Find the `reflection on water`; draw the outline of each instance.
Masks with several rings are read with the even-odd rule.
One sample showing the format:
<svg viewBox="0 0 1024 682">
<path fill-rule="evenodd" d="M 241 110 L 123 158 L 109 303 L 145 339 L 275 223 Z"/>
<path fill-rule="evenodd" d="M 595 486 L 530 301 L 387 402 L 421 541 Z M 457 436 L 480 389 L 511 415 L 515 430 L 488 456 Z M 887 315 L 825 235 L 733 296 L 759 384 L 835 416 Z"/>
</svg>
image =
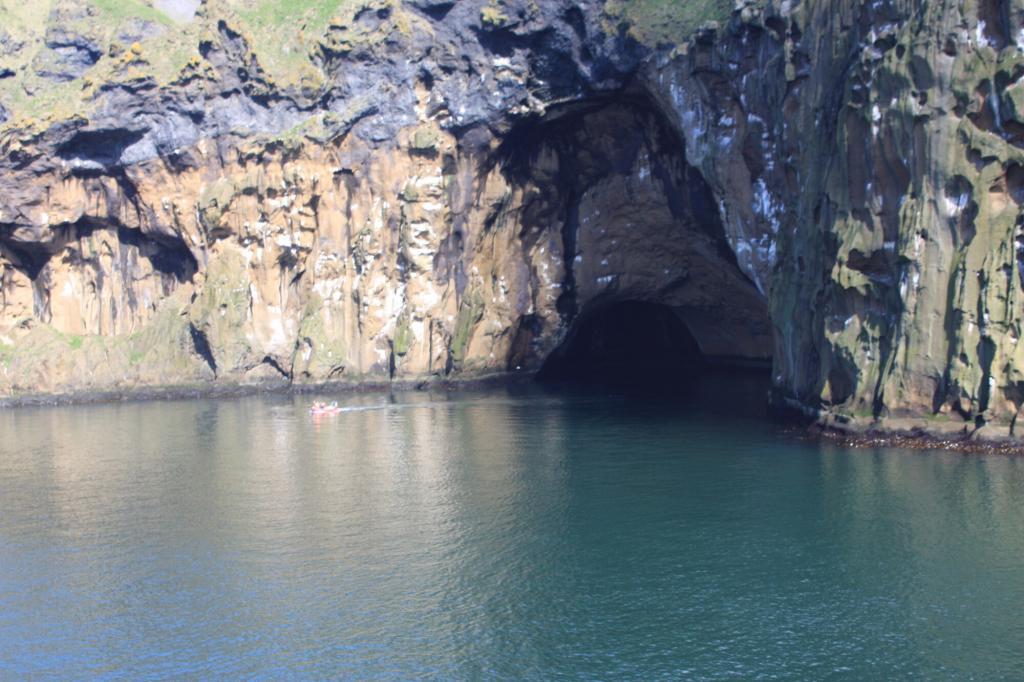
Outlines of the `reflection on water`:
<svg viewBox="0 0 1024 682">
<path fill-rule="evenodd" d="M 839 671 L 859 680 L 900 675 L 1012 677 L 1024 664 L 1024 459 L 894 451 L 852 451 L 785 440 L 759 414 L 763 386 L 709 383 L 689 402 L 631 396 L 595 396 L 528 388 L 480 392 L 350 396 L 340 416 L 313 419 L 301 398 L 275 397 L 12 410 L 0 415 L 0 676 L 117 677 L 300 675 L 357 678 L 752 677 L 759 674 L 819 678 Z"/>
</svg>

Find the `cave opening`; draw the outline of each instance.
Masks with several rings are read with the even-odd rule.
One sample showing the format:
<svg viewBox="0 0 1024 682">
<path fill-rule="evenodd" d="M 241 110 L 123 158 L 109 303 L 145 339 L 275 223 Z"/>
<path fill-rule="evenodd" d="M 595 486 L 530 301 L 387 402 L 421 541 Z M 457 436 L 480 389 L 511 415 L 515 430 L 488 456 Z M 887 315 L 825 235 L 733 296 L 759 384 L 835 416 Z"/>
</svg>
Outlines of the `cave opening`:
<svg viewBox="0 0 1024 682">
<path fill-rule="evenodd" d="M 723 224 L 721 200 L 696 166 L 689 164 L 684 138 L 652 97 L 634 88 L 556 108 L 510 131 L 503 146 L 501 164 L 525 197 L 519 211 L 521 238 L 532 253 L 559 253 L 560 281 L 547 299 L 555 302 L 550 308 L 530 311 L 515 335 L 509 367 L 529 366 L 531 352 L 538 379 L 549 382 L 671 388 L 723 368 L 751 369 L 766 377 L 771 364 L 773 336 L 764 286 L 739 264 L 736 253 L 753 246 L 729 237 Z M 541 287 L 551 279 L 552 265 L 544 260 L 532 275 Z M 523 338 L 530 335 L 529 353 Z"/>
<path fill-rule="evenodd" d="M 614 302 L 582 315 L 576 320 L 565 340 L 546 360 L 538 375 L 539 380 L 547 382 L 570 382 L 589 385 L 610 385 L 628 388 L 655 387 L 674 384 L 694 376 L 705 363 L 698 343 L 678 314 L 669 306 L 648 301 L 631 300 Z"/>
</svg>

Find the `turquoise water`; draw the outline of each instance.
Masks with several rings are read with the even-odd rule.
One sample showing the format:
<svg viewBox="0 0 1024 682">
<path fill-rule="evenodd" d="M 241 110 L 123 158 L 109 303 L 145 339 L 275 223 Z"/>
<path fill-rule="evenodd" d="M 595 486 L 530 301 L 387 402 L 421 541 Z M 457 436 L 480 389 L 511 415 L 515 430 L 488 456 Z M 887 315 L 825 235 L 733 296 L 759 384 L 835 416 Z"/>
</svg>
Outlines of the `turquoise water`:
<svg viewBox="0 0 1024 682">
<path fill-rule="evenodd" d="M 352 410 L 317 421 L 304 412 L 305 398 L 282 396 L 7 410 L 0 420 L 0 678 L 325 678 L 390 679 L 770 679 L 1019 678 L 1024 667 L 1024 459 L 932 452 L 849 450 L 791 439 L 760 416 L 761 388 L 708 383 L 689 401 L 521 388 L 478 392 L 349 396 L 341 400 Z"/>
</svg>

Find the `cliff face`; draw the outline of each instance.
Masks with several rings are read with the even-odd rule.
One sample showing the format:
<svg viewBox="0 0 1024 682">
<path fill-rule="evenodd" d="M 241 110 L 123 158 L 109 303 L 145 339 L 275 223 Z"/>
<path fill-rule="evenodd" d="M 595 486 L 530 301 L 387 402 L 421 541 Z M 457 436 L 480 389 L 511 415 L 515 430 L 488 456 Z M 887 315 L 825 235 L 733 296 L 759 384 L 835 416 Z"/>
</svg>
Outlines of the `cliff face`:
<svg viewBox="0 0 1024 682">
<path fill-rule="evenodd" d="M 841 420 L 935 415 L 1010 426 L 1024 400 L 1024 356 L 1018 357 L 1024 245 L 1024 7 L 1019 0 L 977 4 L 780 2 L 692 7 L 660 3 L 465 0 L 122 3 L 74 0 L 27 11 L 4 5 L 20 29 L 0 35 L 0 150 L 0 389 L 10 394 L 173 385 L 428 379 L 538 369 L 585 316 L 619 300 L 663 304 L 685 323 L 705 355 L 773 360 L 777 401 Z"/>
<path fill-rule="evenodd" d="M 818 51 L 802 89 L 816 109 L 802 108 L 793 124 L 818 133 L 817 150 L 803 149 L 802 190 L 782 233 L 772 310 L 773 319 L 789 323 L 777 341 L 776 384 L 781 393 L 805 406 L 825 405 L 842 419 L 939 415 L 1011 431 L 1021 405 L 1021 348 L 1022 222 L 1024 141 L 1019 94 L 1024 86 L 1024 4 L 1017 2 L 894 4 L 839 10 L 831 20 L 818 15 L 806 26 L 829 51 Z"/>
</svg>

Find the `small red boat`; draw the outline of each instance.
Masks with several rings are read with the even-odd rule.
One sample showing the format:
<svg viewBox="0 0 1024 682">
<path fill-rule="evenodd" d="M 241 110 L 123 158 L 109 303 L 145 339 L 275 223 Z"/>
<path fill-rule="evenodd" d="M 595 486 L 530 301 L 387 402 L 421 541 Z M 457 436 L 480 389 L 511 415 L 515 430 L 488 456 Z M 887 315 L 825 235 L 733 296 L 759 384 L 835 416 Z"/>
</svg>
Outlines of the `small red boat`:
<svg viewBox="0 0 1024 682">
<path fill-rule="evenodd" d="M 315 416 L 334 415 L 343 411 L 343 408 L 339 407 L 336 403 L 327 404 L 319 403 L 314 403 L 310 408 L 310 414 Z"/>
</svg>

